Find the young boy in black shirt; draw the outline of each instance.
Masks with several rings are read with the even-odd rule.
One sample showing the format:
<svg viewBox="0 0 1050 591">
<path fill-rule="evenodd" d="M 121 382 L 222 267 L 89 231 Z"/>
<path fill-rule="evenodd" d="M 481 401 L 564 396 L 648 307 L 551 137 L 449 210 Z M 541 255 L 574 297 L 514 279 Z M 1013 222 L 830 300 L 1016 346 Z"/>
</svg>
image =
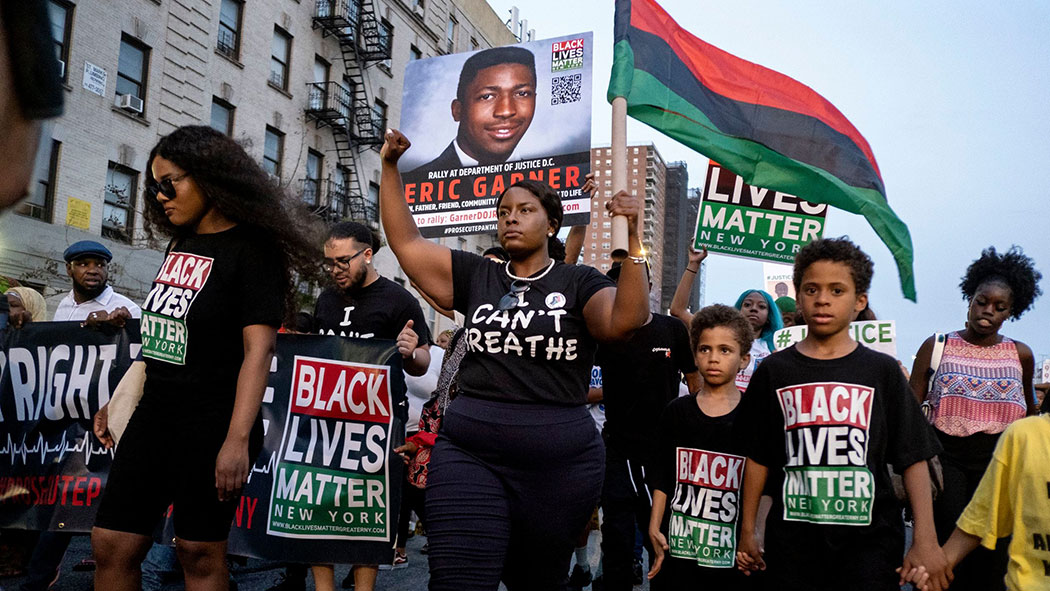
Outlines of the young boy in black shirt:
<svg viewBox="0 0 1050 591">
<path fill-rule="evenodd" d="M 738 527 L 739 497 L 744 465 L 744 434 L 733 428 L 742 394 L 735 385 L 735 376 L 748 362 L 753 333 L 750 323 L 737 309 L 723 305 L 713 305 L 701 309 L 690 322 L 690 345 L 703 382 L 699 391 L 672 401 L 664 410 L 659 421 L 657 454 L 652 478 L 653 502 L 648 532 L 656 555 L 649 574 L 650 580 L 662 571 L 660 587 L 670 589 L 712 588 L 750 589 L 752 581 L 734 568 Z"/>
<path fill-rule="evenodd" d="M 806 339 L 768 358 L 757 368 L 742 403 L 740 423 L 749 433 L 743 491 L 738 561 L 744 570 L 766 569 L 767 588 L 782 590 L 850 589 L 892 591 L 903 581 L 894 572 L 904 554 L 904 526 L 900 504 L 893 493 L 887 462 L 902 474 L 915 521 L 914 542 L 903 562 L 903 573 L 909 573 L 913 564 L 927 565 L 933 590 L 947 585 L 946 560 L 937 543 L 932 516 L 932 496 L 927 461 L 941 450 L 923 416 L 895 359 L 861 346 L 847 333 L 852 316 L 865 308 L 873 269 L 872 260 L 848 239 L 820 239 L 803 247 L 796 258 L 793 276 L 799 304 L 809 329 Z M 773 506 L 767 521 L 764 557 L 754 535 L 757 508 L 767 477 L 772 478 Z"/>
</svg>

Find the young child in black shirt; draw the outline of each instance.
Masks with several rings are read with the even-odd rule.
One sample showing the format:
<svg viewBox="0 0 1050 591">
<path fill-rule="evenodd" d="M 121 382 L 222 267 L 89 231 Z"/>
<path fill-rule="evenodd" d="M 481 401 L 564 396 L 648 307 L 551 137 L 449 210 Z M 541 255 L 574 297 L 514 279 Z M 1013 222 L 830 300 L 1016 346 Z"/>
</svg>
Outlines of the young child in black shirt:
<svg viewBox="0 0 1050 591">
<path fill-rule="evenodd" d="M 869 257 L 848 239 L 821 239 L 801 249 L 795 260 L 794 282 L 808 330 L 805 340 L 768 358 L 757 368 L 741 405 L 740 425 L 748 431 L 738 561 L 743 570 L 765 569 L 768 588 L 782 590 L 807 589 L 896 590 L 903 579 L 893 572 L 898 565 L 906 575 L 915 564 L 928 566 L 933 590 L 946 586 L 950 576 L 934 530 L 928 460 L 941 450 L 923 416 L 895 359 L 859 345 L 847 332 L 852 316 L 866 307 L 873 266 Z M 903 476 L 914 519 L 914 542 L 905 557 L 902 509 L 891 486 L 887 463 Z M 759 501 L 768 476 L 772 480 L 773 506 L 767 521 L 764 556 L 753 533 Z"/>
<path fill-rule="evenodd" d="M 661 415 L 655 469 L 652 477 L 653 501 L 649 533 L 656 556 L 649 573 L 650 580 L 662 571 L 660 587 L 670 589 L 711 588 L 745 589 L 752 581 L 734 568 L 738 528 L 739 498 L 744 466 L 744 434 L 733 428 L 742 394 L 735 384 L 736 374 L 749 362 L 749 353 L 754 334 L 749 322 L 737 309 L 723 305 L 713 305 L 701 309 L 690 322 L 690 345 L 703 382 L 699 391 L 672 401 Z"/>
</svg>

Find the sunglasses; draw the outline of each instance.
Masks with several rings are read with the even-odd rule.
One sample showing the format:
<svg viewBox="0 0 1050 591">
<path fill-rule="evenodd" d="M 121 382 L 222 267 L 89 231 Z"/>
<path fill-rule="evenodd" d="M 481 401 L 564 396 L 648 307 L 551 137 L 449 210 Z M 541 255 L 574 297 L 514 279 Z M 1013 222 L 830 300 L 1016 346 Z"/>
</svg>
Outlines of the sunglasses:
<svg viewBox="0 0 1050 591">
<path fill-rule="evenodd" d="M 337 268 L 341 270 L 347 270 L 351 261 L 369 248 L 365 248 L 352 255 L 331 259 L 333 258 L 327 258 L 323 260 L 321 265 L 324 271 L 330 273 L 333 269 Z"/>
<path fill-rule="evenodd" d="M 176 191 L 174 183 L 180 181 L 189 175 L 187 172 L 180 175 L 172 177 L 168 177 L 159 182 L 153 179 L 148 180 L 146 187 L 146 194 L 149 199 L 156 199 L 158 194 L 162 194 L 169 199 L 174 199 L 176 196 Z"/>
<path fill-rule="evenodd" d="M 511 284 L 510 291 L 501 298 L 497 307 L 497 311 L 508 311 L 517 307 L 522 295 L 529 291 L 531 285 L 529 282 L 514 280 Z"/>
</svg>

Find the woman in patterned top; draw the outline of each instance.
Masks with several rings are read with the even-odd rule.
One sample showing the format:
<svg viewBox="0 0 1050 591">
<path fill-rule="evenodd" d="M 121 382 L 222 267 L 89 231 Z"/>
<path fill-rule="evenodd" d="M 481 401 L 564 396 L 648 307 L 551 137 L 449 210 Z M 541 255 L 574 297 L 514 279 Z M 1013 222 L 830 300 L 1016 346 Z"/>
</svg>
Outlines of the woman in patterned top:
<svg viewBox="0 0 1050 591">
<path fill-rule="evenodd" d="M 965 329 L 945 334 L 943 352 L 936 367 L 931 367 L 937 334 L 926 340 L 917 352 L 911 376 L 911 386 L 920 403 L 928 400 L 933 410 L 930 419 L 945 449 L 942 457 L 944 488 L 934 507 L 939 540 L 943 544 L 954 529 L 956 521 L 974 492 L 989 461 L 999 436 L 1011 422 L 1037 412 L 1032 388 L 1034 360 L 1030 347 L 1000 334 L 1001 327 L 1008 318 L 1019 319 L 1041 293 L 1038 283 L 1041 277 L 1032 260 L 1015 246 L 1003 254 L 989 246 L 970 266 L 960 285 L 964 297 L 969 303 Z M 995 553 L 983 550 L 973 553 L 956 568 L 952 589 L 1002 589 L 1007 557 L 1005 543 Z"/>
</svg>

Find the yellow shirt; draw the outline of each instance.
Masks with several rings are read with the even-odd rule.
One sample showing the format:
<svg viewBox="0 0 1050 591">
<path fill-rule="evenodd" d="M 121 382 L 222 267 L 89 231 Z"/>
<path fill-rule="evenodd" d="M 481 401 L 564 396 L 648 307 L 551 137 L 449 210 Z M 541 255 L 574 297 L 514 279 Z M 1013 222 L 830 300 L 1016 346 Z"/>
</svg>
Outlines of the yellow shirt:
<svg viewBox="0 0 1050 591">
<path fill-rule="evenodd" d="M 1050 591 L 1050 414 L 1015 421 L 1002 433 L 992 459 L 974 495 L 957 522 L 958 528 L 969 534 L 979 537 L 983 546 L 993 550 L 998 538 L 1013 535 L 1009 547 L 1009 562 L 1005 582 L 1010 591 Z"/>
</svg>

